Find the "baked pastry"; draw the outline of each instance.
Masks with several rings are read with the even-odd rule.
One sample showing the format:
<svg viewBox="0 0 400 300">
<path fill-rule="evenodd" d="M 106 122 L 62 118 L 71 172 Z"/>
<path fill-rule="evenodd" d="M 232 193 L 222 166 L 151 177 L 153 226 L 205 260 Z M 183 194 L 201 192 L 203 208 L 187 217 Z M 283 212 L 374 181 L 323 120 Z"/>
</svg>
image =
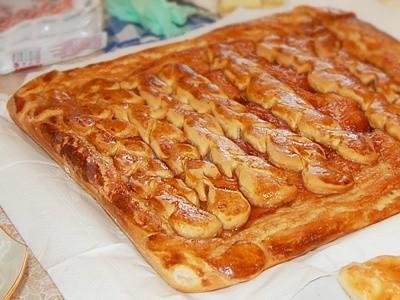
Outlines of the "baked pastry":
<svg viewBox="0 0 400 300">
<path fill-rule="evenodd" d="M 400 212 L 400 129 L 399 125 L 400 43 L 357 18 L 353 14 L 335 10 L 298 7 L 293 11 L 219 29 L 198 38 L 136 53 L 113 60 L 63 72 L 53 71 L 30 81 L 15 93 L 7 106 L 16 123 L 41 146 L 86 190 L 97 200 L 133 242 L 147 260 L 171 286 L 186 292 L 213 290 L 251 279 L 267 268 L 295 257 L 348 233 Z"/>
<path fill-rule="evenodd" d="M 339 278 L 340 283 L 352 300 L 378 300 L 389 299 L 393 300 L 400 299 L 400 257 L 392 256 L 380 256 L 363 263 L 353 263 L 345 267 L 340 271 Z"/>
</svg>

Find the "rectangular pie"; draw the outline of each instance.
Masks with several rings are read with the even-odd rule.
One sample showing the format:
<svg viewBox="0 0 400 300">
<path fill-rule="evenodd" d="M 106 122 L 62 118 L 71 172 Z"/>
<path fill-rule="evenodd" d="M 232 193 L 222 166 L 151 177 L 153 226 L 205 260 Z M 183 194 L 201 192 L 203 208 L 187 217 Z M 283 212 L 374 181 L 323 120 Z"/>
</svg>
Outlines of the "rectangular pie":
<svg viewBox="0 0 400 300">
<path fill-rule="evenodd" d="M 293 11 L 219 29 L 197 38 L 132 54 L 110 61 L 62 72 L 52 71 L 31 81 L 18 90 L 9 101 L 8 109 L 15 122 L 45 150 L 73 178 L 95 198 L 132 241 L 144 257 L 169 285 L 181 291 L 192 292 L 218 289 L 251 279 L 266 269 L 305 253 L 339 237 L 400 212 L 400 42 L 358 19 L 353 13 L 309 7 L 297 7 Z"/>
</svg>

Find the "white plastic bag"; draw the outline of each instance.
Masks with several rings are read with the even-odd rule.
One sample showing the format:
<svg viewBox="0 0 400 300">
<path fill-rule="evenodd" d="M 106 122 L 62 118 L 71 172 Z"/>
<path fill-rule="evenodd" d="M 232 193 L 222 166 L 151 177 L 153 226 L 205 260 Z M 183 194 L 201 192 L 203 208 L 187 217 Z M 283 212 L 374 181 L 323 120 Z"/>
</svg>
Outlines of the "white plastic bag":
<svg viewBox="0 0 400 300">
<path fill-rule="evenodd" d="M 102 31 L 103 12 L 100 0 L 20 0 L 16 1 L 0 0 L 0 74 L 5 74 L 18 70 L 62 61 L 89 54 L 104 47 L 106 43 L 106 33 Z"/>
</svg>

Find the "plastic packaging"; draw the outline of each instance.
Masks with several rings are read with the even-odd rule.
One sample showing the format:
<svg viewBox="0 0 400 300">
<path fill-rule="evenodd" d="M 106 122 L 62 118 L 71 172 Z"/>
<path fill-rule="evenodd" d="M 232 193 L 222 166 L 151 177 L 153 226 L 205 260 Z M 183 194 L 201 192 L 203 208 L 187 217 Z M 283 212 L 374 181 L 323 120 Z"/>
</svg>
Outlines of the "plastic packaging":
<svg viewBox="0 0 400 300">
<path fill-rule="evenodd" d="M 62 61 L 89 54 L 104 47 L 107 39 L 106 33 L 102 31 L 103 17 L 103 12 L 100 0 L 20 0 L 16 1 L 0 0 L 0 74 L 5 74 L 18 70 Z"/>
</svg>

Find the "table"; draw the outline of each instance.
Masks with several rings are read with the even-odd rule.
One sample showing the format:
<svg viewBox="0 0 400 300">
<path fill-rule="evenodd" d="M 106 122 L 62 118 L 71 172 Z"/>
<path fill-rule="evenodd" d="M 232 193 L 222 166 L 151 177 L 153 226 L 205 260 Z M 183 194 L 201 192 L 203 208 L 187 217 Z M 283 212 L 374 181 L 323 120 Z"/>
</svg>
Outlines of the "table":
<svg viewBox="0 0 400 300">
<path fill-rule="evenodd" d="M 42 267 L 29 248 L 28 249 L 28 258 L 26 267 L 22 278 L 19 285 L 11 298 L 13 300 L 38 300 L 42 299 L 51 300 L 56 300 L 63 299 L 62 295 L 53 282 L 46 271 Z M 14 239 L 20 242 L 24 242 L 23 240 L 10 221 L 2 208 L 0 206 L 0 227 Z"/>
<path fill-rule="evenodd" d="M 50 300 L 55 300 L 64 299 L 60 292 L 48 274 L 43 268 L 33 254 L 28 246 L 28 256 L 27 265 L 19 285 L 10 300 L 39 300 L 43 299 Z M 23 82 L 27 74 L 34 71 L 39 71 L 40 67 L 34 69 L 21 71 L 1 76 L 0 74 L 0 94 L 12 95 Z M 25 243 L 9 219 L 0 205 L 0 227 L 12 237 L 16 240 Z M 79 58 L 65 63 L 78 62 L 79 60 L 88 59 L 88 55 L 83 58 Z M 101 51 L 89 56 L 89 57 L 101 54 Z"/>
<path fill-rule="evenodd" d="M 35 257 L 30 249 L 28 247 L 28 256 L 27 265 L 20 283 L 16 290 L 11 298 L 13 300 L 38 300 L 42 299 L 51 300 L 58 300 L 63 298 L 60 292 L 51 279 L 47 272 L 43 268 Z M 0 76 L 0 93 L 5 94 L 12 94 L 22 83 L 25 77 L 29 71 L 27 70 L 3 76 Z M 0 206 L 0 227 L 16 240 L 24 243 L 24 241 L 14 227 L 2 208 Z"/>
</svg>

